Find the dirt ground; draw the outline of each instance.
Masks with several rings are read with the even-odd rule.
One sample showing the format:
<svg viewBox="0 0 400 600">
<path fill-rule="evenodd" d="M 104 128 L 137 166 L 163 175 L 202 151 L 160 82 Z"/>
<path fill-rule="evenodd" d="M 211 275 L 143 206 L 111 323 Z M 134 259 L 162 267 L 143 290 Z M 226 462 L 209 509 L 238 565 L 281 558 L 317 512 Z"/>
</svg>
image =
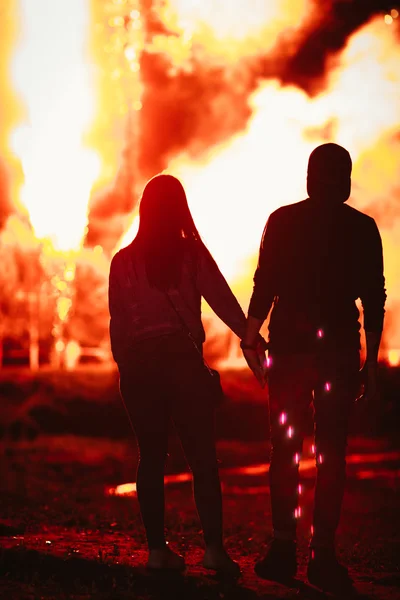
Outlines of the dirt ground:
<svg viewBox="0 0 400 600">
<path fill-rule="evenodd" d="M 149 576 L 143 567 L 146 558 L 145 540 L 136 497 L 108 495 L 109 487 L 133 481 L 137 459 L 134 442 L 66 435 L 39 435 L 35 440 L 3 441 L 0 454 L 1 479 L 0 516 L 0 598 L 6 600 L 135 598 L 139 600 L 179 598 L 190 600 L 300 598 L 316 599 L 326 597 L 323 593 L 307 585 L 305 575 L 315 472 L 305 464 L 302 474 L 304 492 L 302 497 L 303 515 L 299 522 L 299 572 L 297 581 L 291 588 L 259 579 L 253 572 L 254 562 L 265 549 L 271 535 L 268 481 L 265 469 L 241 470 L 238 466 L 266 464 L 268 445 L 264 442 L 219 442 L 224 498 L 226 545 L 242 567 L 242 577 L 237 583 L 218 580 L 200 566 L 202 551 L 201 531 L 193 502 L 190 482 L 171 483 L 166 486 L 166 526 L 171 547 L 186 555 L 187 571 L 182 577 Z M 338 543 L 339 556 L 349 567 L 355 583 L 355 593 L 359 598 L 400 599 L 400 517 L 399 452 L 384 441 L 358 438 L 350 440 L 349 451 L 348 482 Z M 184 469 L 183 457 L 173 441 L 167 470 L 172 474 Z"/>
</svg>

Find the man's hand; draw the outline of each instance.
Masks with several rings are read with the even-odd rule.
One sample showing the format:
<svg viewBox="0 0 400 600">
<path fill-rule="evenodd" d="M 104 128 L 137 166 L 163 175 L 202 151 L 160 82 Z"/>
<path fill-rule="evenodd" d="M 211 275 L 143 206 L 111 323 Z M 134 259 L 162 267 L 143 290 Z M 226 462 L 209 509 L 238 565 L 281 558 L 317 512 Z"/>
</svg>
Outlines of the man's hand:
<svg viewBox="0 0 400 600">
<path fill-rule="evenodd" d="M 371 403 L 376 401 L 379 397 L 378 372 L 378 365 L 377 360 L 373 362 L 366 362 L 360 372 L 361 376 L 362 388 L 362 392 L 357 401 L 367 402 Z"/>
<path fill-rule="evenodd" d="M 265 350 L 262 350 L 259 345 L 258 349 L 242 349 L 244 357 L 249 367 L 255 376 L 261 387 L 264 388 L 266 383 L 266 371 L 265 367 L 266 359 Z"/>
</svg>

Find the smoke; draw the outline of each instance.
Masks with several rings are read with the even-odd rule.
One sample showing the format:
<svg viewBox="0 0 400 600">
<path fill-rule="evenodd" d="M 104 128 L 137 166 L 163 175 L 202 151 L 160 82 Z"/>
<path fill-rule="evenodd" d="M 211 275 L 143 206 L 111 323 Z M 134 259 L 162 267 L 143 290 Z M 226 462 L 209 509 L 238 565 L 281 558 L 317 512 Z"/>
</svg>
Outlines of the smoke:
<svg viewBox="0 0 400 600">
<path fill-rule="evenodd" d="M 184 64 L 176 65 L 168 53 L 143 50 L 140 61 L 140 76 L 143 87 L 142 105 L 136 129 L 130 140 L 129 128 L 125 128 L 126 145 L 137 144 L 136 160 L 130 160 L 131 152 L 125 152 L 121 157 L 119 175 L 107 192 L 92 198 L 89 219 L 88 245 L 101 244 L 107 249 L 114 247 L 137 201 L 138 194 L 146 179 L 165 169 L 171 158 L 183 152 L 195 159 L 202 156 L 212 147 L 245 129 L 252 114 L 249 98 L 262 81 L 271 78 L 279 80 L 282 86 L 295 85 L 311 96 L 322 92 L 330 72 L 337 64 L 350 35 L 377 14 L 394 7 L 393 3 L 383 0 L 311 0 L 307 15 L 298 27 L 283 30 L 267 53 L 262 51 L 239 57 L 236 62 L 221 60 L 221 56 L 212 55 L 206 47 L 196 43 Z M 142 5 L 142 18 L 147 39 L 153 39 L 153 35 L 173 40 L 179 35 L 162 22 L 162 11 L 156 12 L 157 3 L 146 0 Z M 123 172 L 129 172 L 135 181 L 128 189 L 121 181 Z M 326 132 L 328 138 L 334 129 L 334 123 L 327 123 Z"/>
<path fill-rule="evenodd" d="M 89 247 L 100 245 L 107 254 L 111 254 L 115 247 L 117 242 L 122 236 L 126 230 L 130 219 L 130 215 L 135 206 L 136 198 L 132 193 L 131 189 L 118 184 L 118 179 L 115 184 L 92 198 L 89 215 L 88 231 L 86 236 L 85 245 Z"/>
<path fill-rule="evenodd" d="M 164 169 L 170 157 L 184 150 L 194 157 L 200 155 L 219 142 L 230 137 L 244 128 L 252 112 L 248 103 L 249 94 L 255 89 L 254 76 L 246 72 L 241 63 L 236 67 L 226 67 L 216 64 L 206 57 L 192 57 L 190 71 L 181 70 L 172 76 L 168 74 L 171 65 L 166 57 L 143 54 L 142 69 L 144 89 L 140 137 L 139 168 L 146 178 Z"/>
<path fill-rule="evenodd" d="M 171 63 L 165 55 L 143 54 L 141 67 L 142 77 L 145 88 L 143 107 L 141 114 L 141 132 L 139 165 L 146 178 L 167 167 L 169 157 L 184 150 L 194 156 L 199 155 L 212 146 L 226 139 L 245 128 L 252 113 L 248 101 L 249 97 L 263 79 L 271 78 L 278 79 L 282 85 L 295 85 L 311 96 L 322 92 L 331 69 L 335 67 L 350 35 L 371 19 L 373 15 L 393 8 L 393 3 L 380 0 L 313 0 L 310 4 L 309 13 L 300 30 L 285 30 L 278 38 L 275 45 L 268 54 L 241 58 L 235 65 L 218 63 L 205 53 L 191 57 L 190 71 L 171 69 Z"/>
<path fill-rule="evenodd" d="M 276 46 L 271 54 L 264 58 L 262 75 L 266 77 L 278 77 L 283 85 L 295 85 L 307 92 L 311 96 L 318 94 L 325 88 L 329 71 L 337 65 L 340 53 L 345 47 L 350 36 L 377 14 L 388 12 L 395 7 L 393 2 L 381 0 L 311 0 L 308 17 L 300 31 L 284 32 L 279 36 Z"/>
</svg>

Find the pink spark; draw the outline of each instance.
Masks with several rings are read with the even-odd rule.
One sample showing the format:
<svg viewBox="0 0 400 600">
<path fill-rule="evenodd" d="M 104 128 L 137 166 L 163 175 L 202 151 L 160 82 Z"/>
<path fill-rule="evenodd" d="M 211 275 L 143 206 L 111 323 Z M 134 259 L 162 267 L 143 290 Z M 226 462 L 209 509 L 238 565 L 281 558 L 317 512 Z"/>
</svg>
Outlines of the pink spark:
<svg viewBox="0 0 400 600">
<path fill-rule="evenodd" d="M 265 363 L 267 368 L 271 367 L 272 365 L 272 358 L 268 356 L 266 359 L 266 363 Z"/>
<path fill-rule="evenodd" d="M 326 382 L 324 387 L 326 392 L 332 391 L 331 390 L 331 386 L 332 387 L 330 382 Z"/>
<path fill-rule="evenodd" d="M 298 494 L 301 495 L 303 490 L 302 486 L 300 483 L 298 486 Z"/>
<path fill-rule="evenodd" d="M 279 420 L 281 425 L 284 425 L 286 423 L 287 419 L 287 414 L 283 412 L 280 415 Z"/>
<path fill-rule="evenodd" d="M 321 339 L 324 337 L 324 333 L 322 329 L 318 329 L 317 334 L 318 338 Z"/>
<path fill-rule="evenodd" d="M 315 444 L 312 444 L 311 447 L 311 452 L 314 456 L 316 452 L 316 448 Z"/>
<path fill-rule="evenodd" d="M 296 464 L 299 464 L 300 460 L 300 456 L 299 453 L 295 453 L 294 459 Z"/>
<path fill-rule="evenodd" d="M 295 510 L 295 518 L 300 518 L 302 513 L 301 508 L 302 507 L 297 507 Z"/>
<path fill-rule="evenodd" d="M 318 457 L 318 463 L 321 464 L 322 464 L 323 460 L 323 458 L 322 454 L 319 454 Z"/>
<path fill-rule="evenodd" d="M 314 533 L 314 527 L 315 526 L 311 525 L 311 535 L 315 534 Z"/>
<path fill-rule="evenodd" d="M 292 438 L 294 433 L 294 430 L 292 426 L 289 426 L 287 433 L 289 438 Z"/>
</svg>

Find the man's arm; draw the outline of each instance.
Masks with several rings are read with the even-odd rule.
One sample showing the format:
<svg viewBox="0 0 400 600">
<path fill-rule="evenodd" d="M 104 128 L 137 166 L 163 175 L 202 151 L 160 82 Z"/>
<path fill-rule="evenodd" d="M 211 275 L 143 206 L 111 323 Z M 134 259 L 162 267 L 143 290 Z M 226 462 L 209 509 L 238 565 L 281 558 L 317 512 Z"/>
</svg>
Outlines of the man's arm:
<svg viewBox="0 0 400 600">
<path fill-rule="evenodd" d="M 276 213 L 273 213 L 269 218 L 265 227 L 261 241 L 257 268 L 255 272 L 253 291 L 249 306 L 246 333 L 243 341 L 244 345 L 254 345 L 257 340 L 257 335 L 261 327 L 268 315 L 272 305 L 276 292 L 276 274 L 277 270 L 276 265 L 277 238 L 276 225 Z"/>
<path fill-rule="evenodd" d="M 360 298 L 362 303 L 364 315 L 364 328 L 366 333 L 367 343 L 367 363 L 376 363 L 378 358 L 378 354 L 381 335 L 383 327 L 384 313 L 384 308 L 386 299 L 385 282 L 383 268 L 383 255 L 381 238 L 377 227 L 375 221 L 371 219 L 363 242 L 362 253 L 361 275 Z"/>
<path fill-rule="evenodd" d="M 364 315 L 364 326 L 366 338 L 366 360 L 363 371 L 365 386 L 364 398 L 373 399 L 377 393 L 377 375 L 378 355 L 383 325 L 386 296 L 383 266 L 383 255 L 381 238 L 375 221 L 371 219 L 363 245 L 363 254 L 361 267 L 361 279 L 360 298 L 362 303 Z"/>
<path fill-rule="evenodd" d="M 246 328 L 246 332 L 241 345 L 246 361 L 263 388 L 265 383 L 264 367 L 265 359 L 265 352 L 260 352 L 257 342 L 259 332 L 271 308 L 276 292 L 276 262 L 277 236 L 275 222 L 275 212 L 269 218 L 263 233 L 260 248 L 258 264 L 254 277 L 254 284 L 252 297 L 250 303 Z"/>
<path fill-rule="evenodd" d="M 121 302 L 122 294 L 119 282 L 119 267 L 118 262 L 121 258 L 119 256 L 115 255 L 112 260 L 110 265 L 108 294 L 108 302 L 110 317 L 109 330 L 110 334 L 111 348 L 114 360 L 118 363 L 121 359 L 120 350 L 122 348 L 123 332 L 126 325 L 121 313 Z"/>
</svg>

